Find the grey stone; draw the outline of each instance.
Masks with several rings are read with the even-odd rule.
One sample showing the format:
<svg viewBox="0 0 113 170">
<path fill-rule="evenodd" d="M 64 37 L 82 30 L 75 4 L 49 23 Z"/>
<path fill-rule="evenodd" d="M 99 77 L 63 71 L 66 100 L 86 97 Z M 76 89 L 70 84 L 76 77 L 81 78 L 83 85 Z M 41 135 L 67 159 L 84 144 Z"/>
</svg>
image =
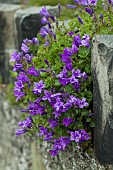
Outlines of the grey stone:
<svg viewBox="0 0 113 170">
<path fill-rule="evenodd" d="M 17 5 L 7 4 L 0 3 L 0 52 L 4 52 L 5 49 L 15 49 L 15 43 L 14 28 L 14 14 L 16 10 L 21 8 L 21 5 Z"/>
<path fill-rule="evenodd" d="M 95 128 L 95 152 L 96 156 L 102 165 L 103 164 L 113 164 L 113 36 L 111 35 L 98 35 L 93 38 L 92 58 L 92 65 L 93 85 L 93 107 L 95 118 L 96 127 Z"/>
<path fill-rule="evenodd" d="M 42 16 L 39 13 L 42 8 L 43 7 L 32 7 L 25 9 L 21 10 L 23 9 L 18 10 L 15 14 L 15 24 L 16 36 L 17 36 L 16 40 L 17 40 L 16 42 L 17 46 L 16 44 L 17 49 L 19 49 L 20 51 L 21 44 L 24 38 L 33 39 L 31 38 L 36 37 L 38 32 L 40 31 L 40 29 L 43 25 L 41 24 L 41 20 Z M 53 12 L 54 14 L 54 12 L 58 14 L 56 7 L 47 6 L 46 8 L 52 13 Z"/>
<path fill-rule="evenodd" d="M 14 49 L 10 49 L 8 50 L 3 50 L 5 51 L 1 53 L 0 56 L 0 73 L 1 83 L 3 83 L 7 84 L 12 81 L 12 79 L 10 75 L 10 70 L 9 72 L 10 68 L 9 61 L 11 55 L 14 51 Z"/>
<path fill-rule="evenodd" d="M 16 10 L 21 8 L 21 6 L 20 5 L 6 4 L 0 3 L 0 75 L 2 83 L 8 83 L 9 81 L 9 56 L 13 50 L 11 49 L 15 49 L 15 42 L 14 25 L 14 14 Z"/>
<path fill-rule="evenodd" d="M 49 151 L 52 147 L 47 141 L 47 144 L 44 140 L 44 142 L 40 143 L 37 144 L 39 150 L 42 155 L 44 163 L 46 166 L 46 170 L 79 170 L 113 170 L 113 167 L 111 166 L 106 166 L 100 165 L 98 161 L 95 158 L 95 157 L 94 153 L 92 149 L 90 150 L 91 154 L 87 154 L 87 152 L 83 152 L 81 148 L 81 150 L 79 150 L 73 146 L 68 147 L 65 151 L 66 152 L 59 152 L 58 156 L 54 157 L 51 157 Z"/>
</svg>

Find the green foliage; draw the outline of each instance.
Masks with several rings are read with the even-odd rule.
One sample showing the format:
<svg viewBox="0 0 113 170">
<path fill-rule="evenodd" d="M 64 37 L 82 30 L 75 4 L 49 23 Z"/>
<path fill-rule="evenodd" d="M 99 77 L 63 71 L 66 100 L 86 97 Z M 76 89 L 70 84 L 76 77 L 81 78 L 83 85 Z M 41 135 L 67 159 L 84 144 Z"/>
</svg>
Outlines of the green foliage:
<svg viewBox="0 0 113 170">
<path fill-rule="evenodd" d="M 33 6 L 33 5 L 38 6 L 42 6 L 49 5 L 54 6 L 58 4 L 59 3 L 61 3 L 63 5 L 73 3 L 73 0 L 29 0 L 29 4 Z"/>
<path fill-rule="evenodd" d="M 84 6 L 79 5 L 75 11 L 74 9 L 70 16 L 73 17 L 67 26 L 65 26 L 64 21 L 62 21 L 62 24 L 55 23 L 51 26 L 56 36 L 55 38 L 49 34 L 45 38 L 38 34 L 37 36 L 40 42 L 39 46 L 30 45 L 30 52 L 35 56 L 37 56 L 32 59 L 32 63 L 24 63 L 24 69 L 26 70 L 32 66 L 33 66 L 38 70 L 42 69 L 47 71 L 41 73 L 39 77 L 31 76 L 33 75 L 28 75 L 31 83 L 29 90 L 27 84 L 24 88 L 25 93 L 26 91 L 26 95 L 22 99 L 22 103 L 27 106 L 29 101 L 35 102 L 37 98 L 37 95 L 33 94 L 33 82 L 38 82 L 41 80 L 43 80 L 46 86 L 46 90 L 50 91 L 51 87 L 55 89 L 58 94 L 62 90 L 66 93 L 68 92 L 69 94 L 81 99 L 86 98 L 89 105 L 83 108 L 75 107 L 74 109 L 70 109 L 61 115 L 59 119 L 60 125 L 54 128 L 54 132 L 56 132 L 54 137 L 57 138 L 68 135 L 67 129 L 69 129 L 70 130 L 85 129 L 90 135 L 92 140 L 91 141 L 92 143 L 93 137 L 93 130 L 95 126 L 94 118 L 93 114 L 92 101 L 93 96 L 92 91 L 92 86 L 91 63 L 91 55 L 92 39 L 95 34 L 113 34 L 113 20 L 111 16 L 111 9 L 106 3 L 106 8 L 108 12 L 104 11 L 100 1 L 99 2 L 96 7 L 92 7 L 94 12 L 91 14 L 87 13 Z M 61 60 L 61 54 L 63 54 L 65 48 L 71 48 L 75 37 L 79 36 L 83 40 L 85 34 L 90 35 L 90 47 L 87 45 L 80 45 L 77 52 L 76 52 L 71 56 L 73 68 L 74 70 L 80 69 L 82 73 L 85 72 L 88 76 L 88 80 L 84 81 L 80 78 L 80 90 L 75 90 L 71 83 L 63 86 L 58 80 L 57 76 L 62 70 L 65 64 Z M 40 125 L 49 128 L 49 124 L 47 120 L 51 118 L 52 116 L 53 109 L 48 101 L 43 101 L 47 107 L 46 110 L 48 114 L 41 116 L 39 114 L 33 116 L 33 121 L 34 125 L 30 132 L 37 132 L 37 127 Z M 65 117 L 69 117 L 77 121 L 70 124 L 66 130 L 62 122 Z M 57 20 L 62 20 L 66 18 L 70 19 L 69 16 L 65 16 L 61 13 L 60 19 Z M 49 46 L 45 46 L 44 44 L 48 39 L 49 43 Z M 68 77 L 71 77 L 71 72 L 68 72 Z M 72 36 L 69 35 L 69 32 L 73 32 Z M 82 23 L 78 18 L 79 16 L 82 20 Z M 49 64 L 46 64 L 45 59 L 47 60 Z M 51 23 L 53 22 L 50 18 L 49 22 Z M 85 143 L 85 146 L 88 146 L 88 143 Z M 40 93 L 40 97 L 44 96 Z M 41 102 L 42 106 L 43 104 L 42 100 Z M 66 13 L 68 9 L 66 8 Z M 102 11 L 102 15 L 100 14 Z"/>
</svg>

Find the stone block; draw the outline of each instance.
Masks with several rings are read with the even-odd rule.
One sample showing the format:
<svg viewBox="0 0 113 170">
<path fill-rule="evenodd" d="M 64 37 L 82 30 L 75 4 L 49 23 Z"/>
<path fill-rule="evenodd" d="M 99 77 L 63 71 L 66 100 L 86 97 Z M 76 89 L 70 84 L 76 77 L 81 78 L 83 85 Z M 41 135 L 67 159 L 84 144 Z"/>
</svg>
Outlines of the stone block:
<svg viewBox="0 0 113 170">
<path fill-rule="evenodd" d="M 7 84 L 12 81 L 12 79 L 10 75 L 10 67 L 9 63 L 10 55 L 13 53 L 14 49 L 9 49 L 11 50 L 5 50 L 5 51 L 0 53 L 0 83 L 4 83 Z"/>
<path fill-rule="evenodd" d="M 102 164 L 109 164 L 113 165 L 113 35 L 98 35 L 93 38 L 92 58 L 92 65 L 93 85 L 93 110 L 94 112 L 96 125 L 95 130 L 95 153 L 97 158 L 100 162 Z"/>
<path fill-rule="evenodd" d="M 16 40 L 16 45 L 17 49 L 19 49 L 20 51 L 21 44 L 23 40 L 23 39 L 27 38 L 30 39 L 37 36 L 37 34 L 42 26 L 44 25 L 41 24 L 41 20 L 42 16 L 39 13 L 42 8 L 43 7 L 32 7 L 25 9 L 21 9 L 17 11 L 16 10 L 15 17 L 15 27 L 17 39 L 16 37 L 17 42 Z M 57 12 L 58 15 L 58 13 L 56 7 L 47 6 L 46 8 L 51 12 L 55 12 L 55 16 Z"/>
<path fill-rule="evenodd" d="M 15 49 L 15 44 L 14 29 L 14 14 L 17 9 L 21 8 L 21 6 L 20 5 L 16 5 L 8 4 L 0 3 L 0 52 L 2 52 L 6 49 Z"/>
</svg>

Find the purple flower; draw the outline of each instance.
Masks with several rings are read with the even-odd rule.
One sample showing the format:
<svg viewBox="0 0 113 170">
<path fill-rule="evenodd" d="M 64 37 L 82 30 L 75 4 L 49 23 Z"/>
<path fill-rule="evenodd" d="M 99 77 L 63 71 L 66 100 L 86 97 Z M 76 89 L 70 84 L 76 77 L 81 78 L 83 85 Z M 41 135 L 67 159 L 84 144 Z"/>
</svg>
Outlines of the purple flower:
<svg viewBox="0 0 113 170">
<path fill-rule="evenodd" d="M 44 16 L 41 20 L 42 25 L 43 24 L 47 24 L 48 22 L 47 18 L 45 17 Z"/>
<path fill-rule="evenodd" d="M 33 37 L 32 40 L 32 44 L 34 44 L 39 45 L 39 41 L 38 41 L 37 37 Z"/>
<path fill-rule="evenodd" d="M 67 62 L 67 64 L 72 62 L 70 58 L 70 57 L 65 54 L 60 55 L 62 56 L 61 59 L 63 63 L 64 61 L 65 65 Z"/>
<path fill-rule="evenodd" d="M 73 84 L 73 88 L 77 90 L 80 90 L 80 85 L 79 81 L 77 81 Z"/>
<path fill-rule="evenodd" d="M 18 97 L 16 99 L 17 102 L 21 97 L 25 96 L 25 93 L 20 91 L 14 91 L 14 96 Z"/>
<path fill-rule="evenodd" d="M 72 65 L 72 61 L 68 63 L 66 63 L 66 69 L 70 71 L 72 70 L 73 66 Z"/>
<path fill-rule="evenodd" d="M 66 66 L 65 66 L 67 70 L 72 70 L 72 61 L 70 57 L 71 56 L 73 55 L 71 51 L 70 53 L 70 49 L 69 52 L 65 47 L 64 52 L 64 54 L 61 54 L 61 61 L 65 63 Z"/>
<path fill-rule="evenodd" d="M 113 0 L 108 0 L 108 4 L 112 4 L 113 6 Z"/>
<path fill-rule="evenodd" d="M 47 7 L 43 7 L 41 11 L 38 13 L 46 17 L 49 17 L 50 15 L 46 8 Z"/>
<path fill-rule="evenodd" d="M 78 16 L 78 20 L 82 25 L 83 23 L 82 19 Z"/>
<path fill-rule="evenodd" d="M 78 52 L 78 48 L 75 43 L 74 41 L 72 44 L 72 53 L 73 53 L 77 54 Z"/>
<path fill-rule="evenodd" d="M 42 115 L 45 114 L 45 109 L 46 107 L 45 106 L 41 106 L 36 100 L 33 104 L 32 102 L 28 107 L 28 109 L 31 115 L 35 115 L 38 114 Z M 40 100 L 39 101 L 40 103 Z"/>
<path fill-rule="evenodd" d="M 87 6 L 88 4 L 88 0 L 74 0 L 75 3 L 80 4 L 84 6 Z"/>
<path fill-rule="evenodd" d="M 75 78 L 79 78 L 83 76 L 83 74 L 82 74 L 80 69 L 75 70 L 75 69 L 72 70 L 72 74 Z"/>
<path fill-rule="evenodd" d="M 66 126 L 65 127 L 69 126 L 73 121 L 73 119 L 68 117 L 69 118 L 64 118 L 62 123 L 64 123 L 62 124 Z"/>
<path fill-rule="evenodd" d="M 48 35 L 49 31 L 47 27 L 42 27 L 40 31 L 40 35 L 44 38 Z"/>
<path fill-rule="evenodd" d="M 61 78 L 59 79 L 60 85 L 61 83 L 64 87 L 65 86 L 69 83 L 69 79 L 67 78 Z"/>
<path fill-rule="evenodd" d="M 35 67 L 33 66 L 29 68 L 28 69 L 28 74 L 32 75 L 36 77 L 40 76 L 40 71 L 35 69 Z"/>
<path fill-rule="evenodd" d="M 75 44 L 78 49 L 81 44 L 81 41 L 80 34 L 76 35 L 78 36 L 74 36 L 74 39 L 73 44 Z"/>
<path fill-rule="evenodd" d="M 18 122 L 18 126 L 21 126 L 23 128 L 31 128 L 32 126 L 33 121 L 31 117 L 30 116 L 28 117 L 23 121 Z"/>
<path fill-rule="evenodd" d="M 75 35 L 74 34 L 74 32 L 71 31 L 67 33 L 70 35 L 71 36 Z"/>
<path fill-rule="evenodd" d="M 23 82 L 24 83 L 25 83 L 29 82 L 29 78 L 24 74 L 26 73 L 20 72 L 18 76 L 17 75 L 17 80 L 19 80 Z"/>
<path fill-rule="evenodd" d="M 23 67 L 23 64 L 16 63 L 14 66 L 13 72 L 14 70 L 14 72 L 18 71 L 22 71 Z"/>
<path fill-rule="evenodd" d="M 84 34 L 84 36 L 82 38 L 81 42 L 81 46 L 85 46 L 89 48 L 90 46 L 90 36 L 86 34 Z"/>
<path fill-rule="evenodd" d="M 37 83 L 38 82 L 34 82 L 34 86 L 33 93 L 36 94 L 41 94 L 43 89 L 45 88 L 45 83 L 44 85 L 43 80 L 41 80 Z"/>
<path fill-rule="evenodd" d="M 47 65 L 49 68 L 50 65 L 48 60 L 46 59 L 44 59 L 44 61 Z"/>
<path fill-rule="evenodd" d="M 11 60 L 10 58 L 9 62 L 15 62 L 16 60 L 16 62 L 20 61 L 21 57 L 22 57 L 22 53 L 19 52 L 19 54 L 17 51 L 13 51 L 15 52 L 11 55 Z"/>
<path fill-rule="evenodd" d="M 54 40 L 56 40 L 56 36 L 55 32 L 51 31 L 50 34 L 51 32 L 51 36 L 53 36 Z"/>
<path fill-rule="evenodd" d="M 73 74 L 71 78 L 70 77 L 70 82 L 77 91 L 80 87 L 80 84 L 78 78 L 77 80 Z"/>
<path fill-rule="evenodd" d="M 61 9 L 61 5 L 62 4 L 58 3 L 58 8 L 60 12 Z"/>
<path fill-rule="evenodd" d="M 91 15 L 91 17 L 93 13 L 93 9 L 91 8 L 85 8 L 85 11 Z"/>
<path fill-rule="evenodd" d="M 40 137 L 47 134 L 48 132 L 47 133 L 48 129 L 49 128 L 45 128 L 42 126 L 39 127 L 40 133 L 37 135 Z"/>
<path fill-rule="evenodd" d="M 64 66 L 62 71 L 60 72 L 61 73 L 56 76 L 59 78 L 67 77 L 69 75 L 67 74 L 68 72 L 65 66 Z"/>
<path fill-rule="evenodd" d="M 89 105 L 88 104 L 86 101 L 86 98 L 81 99 L 83 100 L 78 99 L 76 103 L 76 105 L 77 103 L 79 108 L 82 108 Z"/>
<path fill-rule="evenodd" d="M 70 141 L 74 141 L 78 143 L 79 141 L 80 143 L 81 137 L 81 133 L 77 130 L 74 132 L 69 132 L 71 136 L 70 139 Z"/>
<path fill-rule="evenodd" d="M 100 18 L 103 19 L 104 17 L 102 13 L 100 13 Z"/>
<path fill-rule="evenodd" d="M 67 101 L 72 104 L 76 104 L 77 100 L 77 98 L 75 96 L 71 95 L 69 100 Z"/>
<path fill-rule="evenodd" d="M 52 157 L 53 155 L 53 157 L 56 156 L 58 154 L 58 150 L 56 149 L 52 149 L 54 150 L 49 150 L 49 151 Z"/>
<path fill-rule="evenodd" d="M 90 139 L 90 137 L 88 133 L 84 130 L 80 130 L 81 134 L 81 141 L 88 140 Z"/>
<path fill-rule="evenodd" d="M 76 8 L 76 6 L 75 5 L 67 4 L 65 5 L 69 8 Z"/>
<path fill-rule="evenodd" d="M 59 118 L 57 117 L 61 116 L 61 111 L 54 111 L 53 113 L 55 116 L 55 118 Z"/>
<path fill-rule="evenodd" d="M 15 134 L 17 135 L 15 136 L 18 136 L 22 134 L 27 132 L 29 130 L 21 129 L 17 129 Z"/>
<path fill-rule="evenodd" d="M 48 21 L 48 28 L 51 30 L 50 33 L 52 32 L 51 27 L 52 29 L 51 25 L 50 21 L 49 23 Z"/>
<path fill-rule="evenodd" d="M 22 90 L 24 87 L 24 86 L 21 80 L 18 81 L 13 84 L 15 84 L 14 91 L 18 91 L 18 89 Z"/>
<path fill-rule="evenodd" d="M 23 40 L 23 43 L 26 45 L 28 45 L 32 43 L 32 40 L 30 40 L 27 38 Z"/>
<path fill-rule="evenodd" d="M 47 40 L 44 44 L 45 47 L 50 45 L 50 42 Z"/>
<path fill-rule="evenodd" d="M 55 139 L 54 142 L 54 147 L 53 145 L 54 149 L 60 150 L 64 150 L 66 147 L 66 146 L 70 144 L 70 138 L 66 136 L 61 137 L 63 136 L 61 136 L 59 139 Z"/>
<path fill-rule="evenodd" d="M 75 3 L 80 4 L 84 6 L 92 5 L 96 6 L 98 0 L 74 0 Z"/>
<path fill-rule="evenodd" d="M 87 80 L 88 78 L 87 74 L 84 72 L 82 74 L 83 79 Z"/>
<path fill-rule="evenodd" d="M 70 80 L 69 78 L 71 84 L 78 83 L 79 83 L 79 80 L 76 78 L 75 77 L 73 74 L 71 78 L 70 76 Z"/>
<path fill-rule="evenodd" d="M 26 45 L 27 44 L 22 43 L 21 49 L 26 55 L 28 53 L 30 48 Z"/>
<path fill-rule="evenodd" d="M 58 120 L 54 119 L 49 119 L 48 122 L 50 123 L 49 127 L 53 129 L 57 126 L 59 125 Z"/>
<path fill-rule="evenodd" d="M 62 93 L 54 93 L 56 94 L 52 94 L 51 97 L 52 98 L 56 98 L 62 95 L 60 94 Z"/>
<path fill-rule="evenodd" d="M 64 104 L 63 107 L 62 112 L 66 112 L 68 110 L 72 107 L 72 104 L 68 102 Z"/>
<path fill-rule="evenodd" d="M 56 133 L 52 132 L 48 132 L 50 133 L 46 133 L 44 139 L 44 141 L 48 141 L 53 140 L 53 135 Z"/>
<path fill-rule="evenodd" d="M 48 100 L 50 103 L 51 101 L 51 97 L 52 93 L 51 93 L 46 90 L 44 90 L 45 97 L 44 95 L 42 98 L 42 100 L 45 100 L 43 101 Z"/>
<path fill-rule="evenodd" d="M 72 48 L 68 48 L 68 47 L 64 49 L 64 54 L 67 56 L 72 56 L 73 55 L 71 49 Z"/>
<path fill-rule="evenodd" d="M 89 5 L 93 5 L 96 6 L 98 0 L 88 0 L 89 4 Z"/>
<path fill-rule="evenodd" d="M 57 97 L 56 100 L 56 102 L 53 107 L 54 107 L 55 111 L 58 112 L 62 110 L 64 103 L 62 102 L 61 101 L 59 97 Z"/>
<path fill-rule="evenodd" d="M 31 62 L 33 57 L 35 57 L 31 54 L 32 55 L 28 54 L 25 54 L 26 61 L 29 63 Z"/>
</svg>

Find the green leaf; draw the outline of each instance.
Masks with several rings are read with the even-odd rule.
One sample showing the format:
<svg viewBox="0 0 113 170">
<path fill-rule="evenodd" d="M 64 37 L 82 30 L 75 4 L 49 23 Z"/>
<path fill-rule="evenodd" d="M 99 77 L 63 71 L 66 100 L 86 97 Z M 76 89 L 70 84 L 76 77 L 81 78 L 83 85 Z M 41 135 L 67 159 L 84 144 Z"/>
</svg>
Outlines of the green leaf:
<svg viewBox="0 0 113 170">
<path fill-rule="evenodd" d="M 91 122 L 91 118 L 86 118 L 86 122 Z"/>
<path fill-rule="evenodd" d="M 61 85 L 59 81 L 60 80 L 55 80 L 55 84 L 53 85 L 58 86 L 60 86 Z"/>
<path fill-rule="evenodd" d="M 90 124 L 90 127 L 95 127 L 95 122 L 93 120 Z"/>
</svg>

